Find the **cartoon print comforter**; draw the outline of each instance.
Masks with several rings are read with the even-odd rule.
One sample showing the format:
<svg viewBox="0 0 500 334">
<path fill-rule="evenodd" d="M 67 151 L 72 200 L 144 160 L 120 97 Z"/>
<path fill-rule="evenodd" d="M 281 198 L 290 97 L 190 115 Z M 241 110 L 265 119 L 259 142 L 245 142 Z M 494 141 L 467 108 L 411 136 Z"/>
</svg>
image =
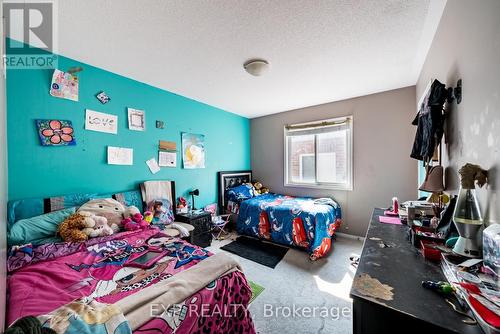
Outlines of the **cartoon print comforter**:
<svg viewBox="0 0 500 334">
<path fill-rule="evenodd" d="M 337 202 L 330 199 L 315 200 L 311 198 L 301 198 L 269 193 L 246 200 L 240 204 L 237 225 L 238 233 L 269 240 L 281 244 L 306 249 L 311 259 L 315 260 L 324 256 L 331 249 L 332 236 L 341 223 L 341 209 Z"/>
<path fill-rule="evenodd" d="M 195 265 L 212 254 L 205 250 L 176 238 L 170 238 L 155 228 L 142 231 L 126 232 L 107 237 L 92 239 L 85 243 L 55 243 L 42 245 L 32 249 L 28 247 L 11 254 L 8 260 L 9 277 L 8 324 L 13 323 L 16 319 L 32 314 L 43 320 L 44 316 L 56 310 L 71 310 L 71 316 L 61 315 L 61 328 L 81 328 L 75 331 L 66 330 L 60 332 L 71 333 L 78 333 L 84 328 L 92 328 L 92 332 L 105 334 L 126 333 L 127 324 L 123 323 L 114 308 L 108 306 L 151 285 L 171 277 Z M 237 270 L 220 277 L 178 305 L 166 305 L 160 313 L 156 308 L 154 314 L 161 314 L 138 328 L 136 332 L 145 333 L 238 332 L 243 333 L 256 333 L 247 307 L 251 297 L 251 290 L 243 274 Z M 143 254 L 149 249 L 162 250 L 164 255 L 155 265 L 148 269 L 126 266 L 126 262 Z M 99 306 L 83 308 L 73 301 L 87 299 Z M 89 315 L 89 308 L 95 313 Z M 229 307 L 232 305 L 239 305 L 242 307 Z"/>
</svg>

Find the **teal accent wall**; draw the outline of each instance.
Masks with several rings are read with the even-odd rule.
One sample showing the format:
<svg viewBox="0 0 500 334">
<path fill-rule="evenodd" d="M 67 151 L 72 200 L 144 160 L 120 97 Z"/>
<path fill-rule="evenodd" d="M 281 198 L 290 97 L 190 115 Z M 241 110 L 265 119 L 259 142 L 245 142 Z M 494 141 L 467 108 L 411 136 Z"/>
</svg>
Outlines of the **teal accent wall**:
<svg viewBox="0 0 500 334">
<path fill-rule="evenodd" d="M 85 69 L 79 73 L 79 101 L 75 102 L 50 96 L 49 91 L 53 70 L 17 70 L 11 69 L 7 71 L 7 114 L 9 200 L 33 197 L 43 197 L 84 192 L 94 192 L 105 193 L 133 189 L 144 180 L 175 180 L 177 196 L 184 195 L 192 188 L 200 188 L 200 195 L 196 200 L 196 207 L 217 201 L 217 171 L 228 170 L 250 169 L 250 123 L 248 119 L 164 90 L 67 58 L 59 56 L 59 69 L 66 70 L 75 66 L 81 66 Z M 73 122 L 77 145 L 64 147 L 42 147 L 39 143 L 34 119 L 67 119 Z M 181 132 L 205 134 L 206 169 L 182 169 L 181 145 Z M 153 176 L 144 161 L 154 157 L 158 159 L 158 140 L 176 141 L 178 151 L 176 168 L 162 167 L 161 171 Z M 84 130 L 85 108 L 118 116 L 118 135 Z M 107 145 L 134 148 L 134 164 L 130 166 L 107 165 Z M 142 109 L 146 111 L 146 132 L 128 131 L 127 107 Z M 111 98 L 111 102 L 103 106 L 94 96 L 103 89 Z M 156 129 L 155 120 L 165 121 L 165 129 Z"/>
<path fill-rule="evenodd" d="M 425 167 L 424 167 L 422 162 L 420 161 L 418 161 L 418 186 L 416 187 L 420 187 L 425 179 L 426 173 Z M 419 199 L 421 197 L 428 196 L 429 194 L 429 193 L 418 190 L 418 195 Z"/>
</svg>

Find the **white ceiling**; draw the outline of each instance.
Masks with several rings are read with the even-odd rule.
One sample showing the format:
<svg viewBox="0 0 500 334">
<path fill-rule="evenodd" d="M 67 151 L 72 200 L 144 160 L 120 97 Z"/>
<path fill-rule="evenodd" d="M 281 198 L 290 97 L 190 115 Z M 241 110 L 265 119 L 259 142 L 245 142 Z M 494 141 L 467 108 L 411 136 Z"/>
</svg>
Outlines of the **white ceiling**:
<svg viewBox="0 0 500 334">
<path fill-rule="evenodd" d="M 415 84 L 443 10 L 446 0 L 332 0 L 328 1 L 314 0 L 212 0 L 208 1 L 164 0 L 58 0 L 59 32 L 58 47 L 61 54 L 193 99 L 251 118 L 273 113 L 399 88 Z M 270 62 L 271 67 L 264 77 L 254 77 L 243 71 L 242 64 L 252 57 L 262 57 Z"/>
</svg>

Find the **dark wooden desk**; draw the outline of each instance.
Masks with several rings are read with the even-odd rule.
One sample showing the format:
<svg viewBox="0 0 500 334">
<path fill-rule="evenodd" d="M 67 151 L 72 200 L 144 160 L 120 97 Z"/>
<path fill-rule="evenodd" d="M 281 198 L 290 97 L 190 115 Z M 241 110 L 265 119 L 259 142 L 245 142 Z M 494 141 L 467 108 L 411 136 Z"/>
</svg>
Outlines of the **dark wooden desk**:
<svg viewBox="0 0 500 334">
<path fill-rule="evenodd" d="M 464 317 L 454 312 L 441 295 L 435 292 L 423 288 L 420 283 L 424 280 L 445 281 L 439 265 L 424 259 L 417 249 L 412 246 L 406 237 L 407 225 L 393 225 L 380 223 L 378 219 L 379 215 L 383 215 L 383 209 L 375 209 L 372 216 L 370 225 L 366 235 L 362 253 L 350 294 L 353 301 L 353 326 L 355 334 L 364 333 L 421 333 L 425 334 L 444 333 L 483 333 L 478 325 L 468 325 L 461 322 Z M 392 288 L 392 300 L 383 300 L 384 294 L 374 294 L 383 298 L 378 298 L 369 295 L 373 291 L 365 283 L 368 276 Z M 380 247 L 382 241 L 390 247 Z"/>
</svg>

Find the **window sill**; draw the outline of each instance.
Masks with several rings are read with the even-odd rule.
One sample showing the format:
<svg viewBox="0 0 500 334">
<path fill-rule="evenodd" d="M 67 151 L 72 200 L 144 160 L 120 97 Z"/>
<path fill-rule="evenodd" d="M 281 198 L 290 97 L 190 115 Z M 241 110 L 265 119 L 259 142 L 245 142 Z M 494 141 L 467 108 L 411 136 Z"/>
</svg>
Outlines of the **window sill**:
<svg viewBox="0 0 500 334">
<path fill-rule="evenodd" d="M 329 190 L 350 191 L 354 190 L 353 189 L 352 185 L 343 185 L 337 184 L 339 185 L 331 184 L 333 185 L 323 184 L 312 184 L 290 183 L 284 183 L 284 187 L 297 188 L 303 188 L 316 189 Z"/>
</svg>

